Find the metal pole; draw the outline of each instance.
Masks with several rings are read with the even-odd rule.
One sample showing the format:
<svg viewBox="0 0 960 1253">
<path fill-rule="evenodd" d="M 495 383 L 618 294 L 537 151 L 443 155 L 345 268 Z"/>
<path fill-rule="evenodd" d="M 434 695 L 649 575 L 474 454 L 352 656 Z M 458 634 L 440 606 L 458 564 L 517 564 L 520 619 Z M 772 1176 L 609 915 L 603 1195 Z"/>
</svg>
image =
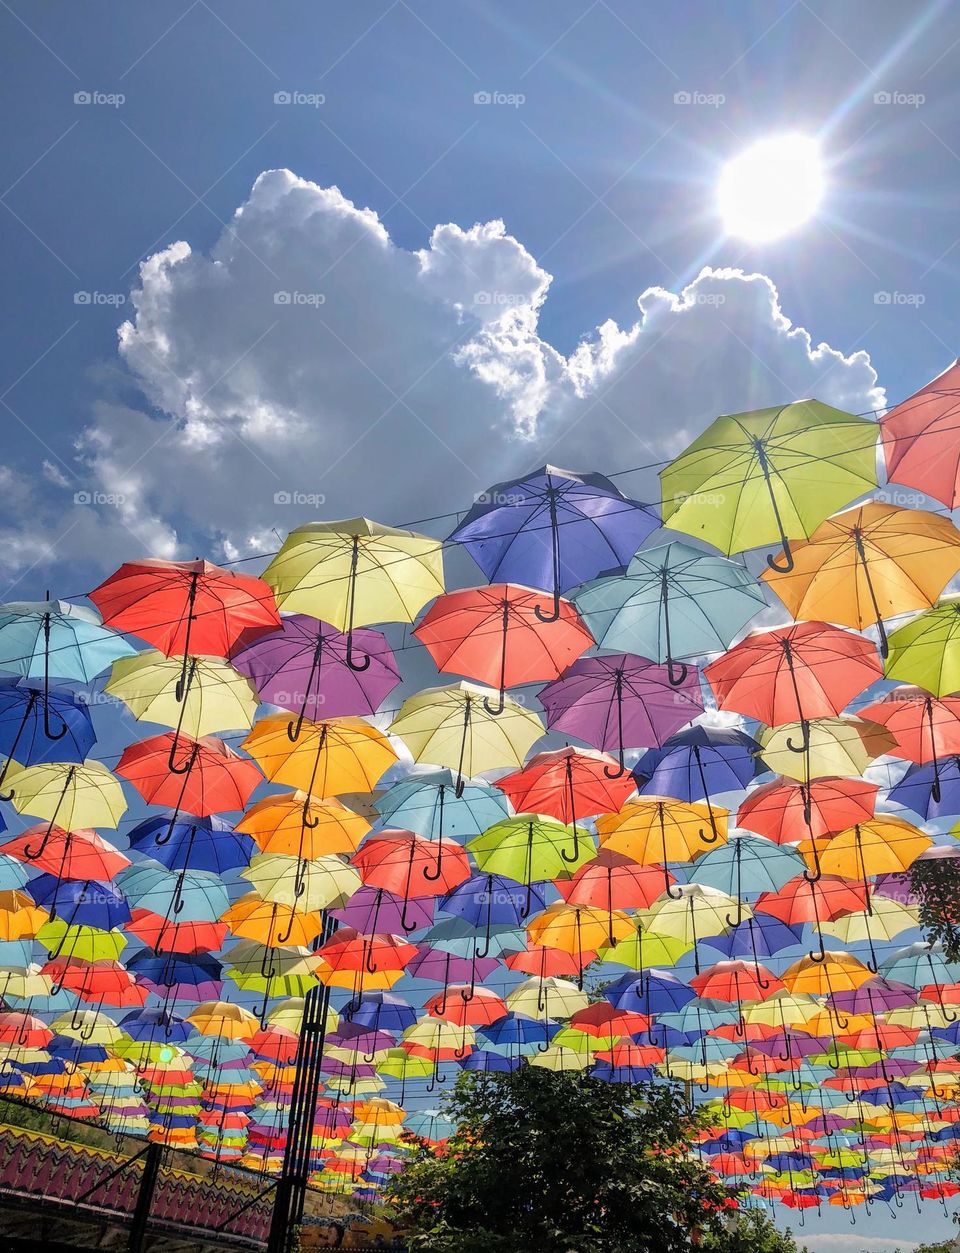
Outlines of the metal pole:
<svg viewBox="0 0 960 1253">
<path fill-rule="evenodd" d="M 161 1145 L 151 1142 L 145 1153 L 141 1180 L 127 1245 L 128 1253 L 142 1253 L 157 1179 L 159 1172 L 161 1156 Z"/>
</svg>

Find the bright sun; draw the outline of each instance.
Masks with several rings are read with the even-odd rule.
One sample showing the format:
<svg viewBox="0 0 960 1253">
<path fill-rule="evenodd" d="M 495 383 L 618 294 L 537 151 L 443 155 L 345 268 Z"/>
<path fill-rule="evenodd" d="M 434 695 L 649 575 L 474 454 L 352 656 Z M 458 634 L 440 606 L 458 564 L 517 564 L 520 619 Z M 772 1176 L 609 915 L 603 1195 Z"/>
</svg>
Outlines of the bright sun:
<svg viewBox="0 0 960 1253">
<path fill-rule="evenodd" d="M 723 169 L 719 186 L 719 209 L 727 233 L 754 242 L 764 242 L 776 239 L 796 229 L 814 214 L 821 200 L 824 181 L 819 146 L 813 138 L 797 134 L 788 134 L 762 139 L 728 162 Z"/>
</svg>

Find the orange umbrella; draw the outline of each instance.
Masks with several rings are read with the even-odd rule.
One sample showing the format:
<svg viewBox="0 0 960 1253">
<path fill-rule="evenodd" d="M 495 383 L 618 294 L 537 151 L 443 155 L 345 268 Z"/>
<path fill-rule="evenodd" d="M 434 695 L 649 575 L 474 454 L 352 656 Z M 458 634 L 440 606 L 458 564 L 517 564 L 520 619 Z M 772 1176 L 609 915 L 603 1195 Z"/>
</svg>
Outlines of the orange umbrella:
<svg viewBox="0 0 960 1253">
<path fill-rule="evenodd" d="M 94 830 L 83 828 L 68 832 L 59 827 L 41 824 L 25 831 L 15 839 L 3 846 L 2 852 L 57 877 L 81 880 L 109 881 L 131 864 L 129 859 Z"/>
<path fill-rule="evenodd" d="M 296 856 L 299 848 L 307 860 L 338 853 L 353 853 L 370 829 L 370 823 L 362 816 L 335 799 L 319 800 L 299 790 L 267 797 L 250 806 L 236 825 L 236 830 L 250 835 L 264 853 Z"/>
<path fill-rule="evenodd" d="M 235 935 L 256 941 L 269 947 L 310 946 L 322 930 L 323 922 L 319 913 L 300 910 L 295 906 L 263 899 L 257 892 L 249 892 L 237 899 L 222 916 L 222 921 L 228 925 Z"/>
<path fill-rule="evenodd" d="M 559 599 L 559 614 L 555 617 L 550 598 L 539 591 L 506 582 L 441 594 L 412 633 L 424 643 L 439 668 L 499 689 L 498 707 L 487 701 L 488 713 L 502 713 L 506 687 L 555 679 L 594 642 L 572 603 Z"/>
</svg>

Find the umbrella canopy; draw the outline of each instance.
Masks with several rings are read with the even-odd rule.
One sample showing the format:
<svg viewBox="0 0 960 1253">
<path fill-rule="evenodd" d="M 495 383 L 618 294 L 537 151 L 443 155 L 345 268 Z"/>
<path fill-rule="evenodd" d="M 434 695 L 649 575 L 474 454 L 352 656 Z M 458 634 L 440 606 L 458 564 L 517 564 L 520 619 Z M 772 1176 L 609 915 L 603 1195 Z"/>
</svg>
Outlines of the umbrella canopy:
<svg viewBox="0 0 960 1253">
<path fill-rule="evenodd" d="M 130 781 L 148 803 L 173 807 L 172 822 L 180 809 L 199 818 L 242 809 L 255 788 L 263 779 L 255 763 L 241 757 L 219 738 L 210 735 L 194 740 L 181 734 L 167 733 L 134 743 L 125 749 L 116 767 L 116 773 Z"/>
<path fill-rule="evenodd" d="M 535 881 L 571 876 L 580 866 L 590 861 L 596 853 L 592 838 L 577 833 L 575 829 L 545 815 L 520 814 L 496 823 L 481 835 L 468 842 L 468 847 L 481 871 L 502 875 L 528 886 L 527 913 L 532 902 L 530 885 Z"/>
<path fill-rule="evenodd" d="M 453 770 L 437 770 L 421 770 L 392 784 L 377 798 L 376 807 L 382 825 L 412 831 L 432 839 L 445 836 L 461 839 L 478 834 L 509 814 L 509 804 L 497 787 L 478 780 L 464 780 L 459 796 L 456 792 L 457 778 Z"/>
<path fill-rule="evenodd" d="M 957 426 L 958 396 L 960 389 L 960 366 L 955 362 L 937 377 L 887 413 L 880 421 L 882 445 L 888 476 L 892 482 L 914 488 L 941 501 L 952 509 L 960 499 L 960 454 L 956 453 L 956 440 L 951 437 Z"/>
<path fill-rule="evenodd" d="M 109 881 L 131 864 L 130 859 L 95 831 L 87 829 L 68 831 L 58 826 L 39 825 L 28 829 L 2 846 L 3 853 L 24 862 L 32 867 L 60 878 Z"/>
<path fill-rule="evenodd" d="M 642 756 L 633 769 L 640 793 L 668 796 L 687 801 L 703 799 L 714 793 L 721 793 L 746 787 L 758 771 L 759 746 L 754 739 L 736 728 L 716 728 L 697 725 L 672 735 L 661 748 L 650 750 Z"/>
<path fill-rule="evenodd" d="M 195 738 L 212 732 L 250 727 L 257 709 L 257 697 L 248 679 L 219 658 L 193 655 L 186 662 L 186 670 L 180 658 L 169 658 L 157 650 L 146 650 L 133 657 L 120 659 L 114 663 L 105 691 L 123 701 L 138 719 L 176 728 Z"/>
<path fill-rule="evenodd" d="M 49 680 L 54 677 L 88 683 L 120 657 L 132 655 L 135 649 L 115 631 L 104 625 L 96 611 L 64 601 L 48 600 L 39 602 L 10 602 L 0 605 L 0 667 L 28 678 Z"/>
<path fill-rule="evenodd" d="M 10 763 L 15 758 L 22 765 L 32 765 L 49 760 L 82 762 L 94 744 L 96 738 L 88 709 L 70 691 L 60 691 L 15 678 L 3 677 L 0 681 L 0 753 L 8 758 L 0 772 L 0 782 L 4 778 Z"/>
<path fill-rule="evenodd" d="M 299 852 L 307 859 L 323 855 L 354 852 L 370 829 L 369 821 L 334 798 L 319 800 L 300 790 L 266 797 L 250 806 L 236 824 L 236 830 L 250 836 L 262 852 L 295 855 Z"/>
<path fill-rule="evenodd" d="M 359 718 L 339 718 L 316 723 L 304 721 L 295 740 L 289 735 L 289 719 L 268 717 L 258 721 L 244 741 L 243 746 L 260 765 L 269 780 L 304 790 L 309 796 L 330 797 L 354 791 L 370 791 L 386 770 L 398 759 L 386 736 L 369 723 Z"/>
<path fill-rule="evenodd" d="M 516 811 L 530 813 L 543 813 L 575 826 L 578 818 L 618 810 L 635 788 L 634 780 L 628 775 L 620 777 L 615 760 L 594 750 L 567 748 L 535 754 L 521 770 L 500 778 L 496 785 L 505 793 Z"/>
<path fill-rule="evenodd" d="M 741 804 L 737 814 L 737 825 L 764 836 L 778 844 L 795 842 L 800 831 L 812 838 L 818 838 L 845 830 L 859 822 L 872 818 L 879 788 L 877 784 L 858 778 L 823 777 L 804 782 L 781 778 L 760 786 L 750 792 Z"/>
<path fill-rule="evenodd" d="M 889 653 L 885 669 L 886 677 L 914 684 L 934 696 L 945 696 L 960 690 L 960 596 L 949 596 L 942 599 L 936 606 L 917 615 L 889 635 Z"/>
<path fill-rule="evenodd" d="M 877 486 L 875 425 L 815 400 L 803 400 L 780 406 L 720 417 L 660 474 L 664 525 L 708 541 L 728 555 L 771 543 L 783 545 L 784 555 L 777 563 L 781 569 L 792 569 L 791 539 L 807 538 L 829 513 Z"/>
<path fill-rule="evenodd" d="M 83 828 L 116 827 L 127 806 L 121 787 L 109 768 L 98 762 L 89 760 L 80 764 L 59 762 L 40 764 L 21 768 L 12 763 L 7 776 L 11 803 L 18 812 L 47 820 L 51 832 L 54 823 L 67 831 Z"/>
</svg>

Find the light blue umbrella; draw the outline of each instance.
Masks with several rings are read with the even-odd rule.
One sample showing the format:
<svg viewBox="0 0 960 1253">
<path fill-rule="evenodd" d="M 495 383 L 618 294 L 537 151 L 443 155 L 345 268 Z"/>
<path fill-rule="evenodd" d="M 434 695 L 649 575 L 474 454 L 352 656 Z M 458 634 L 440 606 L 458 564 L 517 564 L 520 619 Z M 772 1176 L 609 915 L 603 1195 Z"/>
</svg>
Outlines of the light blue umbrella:
<svg viewBox="0 0 960 1253">
<path fill-rule="evenodd" d="M 458 839 L 468 839 L 478 835 L 511 813 L 505 794 L 496 788 L 477 780 L 466 780 L 462 795 L 456 796 L 457 778 L 453 771 L 442 769 L 414 775 L 392 784 L 375 805 L 382 818 L 375 828 L 400 828 L 433 839 L 444 837 Z"/>
<path fill-rule="evenodd" d="M 63 601 L 11 602 L 0 605 L 0 668 L 27 677 L 68 679 L 88 683 L 119 658 L 133 655 L 136 651 L 120 634 L 104 626 L 100 617 L 94 610 Z"/>
<path fill-rule="evenodd" d="M 907 984 L 918 989 L 932 984 L 948 984 L 960 981 L 960 964 L 946 962 L 941 945 L 918 942 L 898 950 L 880 965 L 879 973 L 888 980 Z"/>
<path fill-rule="evenodd" d="M 27 882 L 28 874 L 25 866 L 18 860 L 0 852 L 0 890 L 22 889 Z M 0 948 L 4 947 L 0 943 Z"/>
<path fill-rule="evenodd" d="M 483 947 L 483 956 L 498 958 L 506 954 L 524 950 L 527 946 L 525 932 L 509 926 L 494 926 L 482 932 L 474 925 L 461 918 L 449 918 L 436 923 L 424 936 L 422 942 L 436 948 L 469 959 L 477 955 L 479 948 Z"/>
<path fill-rule="evenodd" d="M 736 1023 L 739 1019 L 739 1013 L 733 1005 L 708 998 L 698 998 L 684 1005 L 678 1012 L 661 1014 L 657 1018 L 657 1023 L 681 1032 L 702 1034 L 717 1027 Z"/>
<path fill-rule="evenodd" d="M 118 878 L 124 893 L 134 906 L 171 919 L 181 914 L 190 921 L 205 922 L 217 922 L 230 905 L 228 892 L 217 875 L 201 871 L 181 870 L 177 875 L 159 867 L 140 865 L 123 871 Z"/>
<path fill-rule="evenodd" d="M 765 605 L 764 593 L 745 567 L 727 558 L 708 554 L 678 540 L 663 546 L 638 552 L 623 574 L 603 577 L 584 584 L 571 598 L 599 647 L 630 652 L 668 665 L 671 685 L 680 686 L 688 671 L 677 660 L 725 650 L 733 638 Z"/>
<path fill-rule="evenodd" d="M 714 888 L 739 900 L 735 926 L 742 922 L 742 910 L 739 903 L 745 895 L 779 891 L 784 885 L 804 872 L 806 865 L 801 855 L 794 849 L 774 843 L 766 838 L 752 834 L 732 835 L 727 843 L 711 850 L 697 859 L 687 877 L 688 883 Z"/>
</svg>

